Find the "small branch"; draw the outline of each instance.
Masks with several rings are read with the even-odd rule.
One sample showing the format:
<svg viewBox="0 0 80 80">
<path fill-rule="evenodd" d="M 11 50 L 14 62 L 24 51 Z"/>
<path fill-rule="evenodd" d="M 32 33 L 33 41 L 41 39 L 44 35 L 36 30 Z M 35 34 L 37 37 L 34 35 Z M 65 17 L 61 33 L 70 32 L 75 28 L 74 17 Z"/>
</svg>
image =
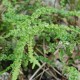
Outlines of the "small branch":
<svg viewBox="0 0 80 80">
<path fill-rule="evenodd" d="M 29 80 L 33 80 L 34 77 L 40 70 L 46 63 L 43 64 L 43 65 L 39 67 L 36 71 L 31 77 Z"/>
<path fill-rule="evenodd" d="M 40 80 L 41 80 L 42 76 L 43 76 L 44 72 L 46 72 L 49 68 L 48 68 L 44 70 L 43 68 L 43 71 L 39 79 Z"/>
<path fill-rule="evenodd" d="M 53 67 L 51 66 L 54 71 L 61 76 L 63 75 L 57 70 Z"/>
<path fill-rule="evenodd" d="M 39 77 L 41 75 L 48 70 L 50 69 L 48 68 L 46 69 L 36 76 L 35 79 Z"/>
<path fill-rule="evenodd" d="M 53 74 L 51 70 L 50 71 L 51 75 L 56 79 L 54 80 L 58 80 L 58 78 Z"/>
</svg>

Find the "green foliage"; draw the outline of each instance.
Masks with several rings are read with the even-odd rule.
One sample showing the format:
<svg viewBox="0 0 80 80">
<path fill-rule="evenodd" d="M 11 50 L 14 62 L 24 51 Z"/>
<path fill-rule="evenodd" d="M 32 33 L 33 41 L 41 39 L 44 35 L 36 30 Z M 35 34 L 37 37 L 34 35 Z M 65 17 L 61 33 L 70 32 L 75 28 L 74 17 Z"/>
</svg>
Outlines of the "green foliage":
<svg viewBox="0 0 80 80">
<path fill-rule="evenodd" d="M 66 11 L 62 9 L 60 10 L 54 8 L 48 7 L 44 7 L 39 4 L 39 2 L 35 3 L 36 5 L 36 6 L 33 5 L 32 4 L 32 8 L 29 4 L 28 8 L 28 12 L 31 8 L 32 11 L 33 12 L 30 14 L 25 14 L 19 13 L 18 9 L 16 7 L 17 3 L 16 0 L 14 0 L 14 6 L 10 1 L 6 0 L 3 0 L 3 5 L 7 8 L 6 12 L 2 15 L 2 19 L 4 23 L 8 23 L 3 25 L 9 26 L 12 28 L 8 30 L 10 31 L 6 33 L 7 34 L 3 36 L 3 39 L 6 40 L 7 38 L 11 38 L 11 40 L 15 40 L 12 42 L 13 48 L 12 46 L 13 52 L 11 53 L 9 53 L 9 49 L 7 49 L 7 53 L 10 55 L 7 55 L 3 52 L 0 56 L 0 61 L 3 60 L 12 60 L 13 62 L 12 66 L 8 67 L 8 69 L 7 70 L 12 67 L 12 80 L 17 80 L 17 76 L 18 77 L 21 65 L 24 65 L 22 66 L 26 67 L 28 66 L 28 62 L 32 63 L 33 64 L 32 68 L 33 68 L 37 65 L 40 66 L 40 65 L 39 61 L 43 60 L 43 61 L 51 63 L 51 62 L 48 61 L 48 59 L 43 59 L 43 58 L 39 56 L 37 56 L 41 58 L 37 58 L 35 54 L 37 54 L 34 50 L 35 42 L 34 37 L 35 35 L 40 36 L 45 39 L 48 44 L 50 48 L 49 52 L 54 52 L 57 46 L 58 42 L 54 41 L 57 39 L 61 39 L 60 40 L 63 44 L 65 47 L 67 52 L 65 53 L 70 55 L 71 53 L 71 49 L 72 51 L 75 43 L 76 45 L 77 39 L 78 38 L 76 38 L 79 33 L 80 36 L 80 29 L 78 28 L 72 27 L 74 26 L 69 26 L 69 27 L 67 26 L 55 24 L 51 22 L 52 23 L 47 22 L 46 17 L 43 16 L 49 15 L 58 14 L 63 17 L 74 16 L 80 16 L 80 12 L 78 11 Z M 61 59 L 64 53 L 65 55 L 64 49 L 65 48 L 59 50 L 61 50 Z M 28 51 L 27 52 L 23 52 L 25 51 L 25 48 L 24 48 L 27 44 L 27 47 Z M 50 39 L 51 37 L 53 40 L 53 41 L 51 44 Z M 19 9 L 22 10 L 24 6 L 22 4 L 22 8 Z M 69 79 L 70 80 L 72 79 L 72 76 L 70 76 Z M 34 6 L 34 9 L 32 10 L 33 6 Z M 69 43 L 69 45 L 65 45 L 68 43 Z M 77 75 L 75 74 L 74 74 L 75 77 Z M 72 74 L 71 70 L 70 73 L 71 74 Z M 38 7 L 36 7 L 37 5 Z M 16 43 L 15 41 L 16 39 Z M 74 72 L 76 73 L 76 71 Z M 76 78 L 75 80 L 77 80 Z M 40 18 L 41 17 L 43 18 Z"/>
<path fill-rule="evenodd" d="M 68 7 L 70 7 L 70 10 L 76 10 L 74 9 L 79 10 L 80 10 L 80 6 L 79 3 L 80 5 L 80 0 L 61 0 L 60 2 L 62 7 L 65 9 L 65 8 L 68 3 Z"/>
<path fill-rule="evenodd" d="M 75 69 L 77 68 L 72 67 L 68 67 L 67 70 L 68 76 L 69 78 L 67 79 L 72 80 L 79 80 L 80 73 Z"/>
<path fill-rule="evenodd" d="M 64 7 L 68 2 L 68 0 L 61 0 L 60 2 L 62 7 Z"/>
</svg>

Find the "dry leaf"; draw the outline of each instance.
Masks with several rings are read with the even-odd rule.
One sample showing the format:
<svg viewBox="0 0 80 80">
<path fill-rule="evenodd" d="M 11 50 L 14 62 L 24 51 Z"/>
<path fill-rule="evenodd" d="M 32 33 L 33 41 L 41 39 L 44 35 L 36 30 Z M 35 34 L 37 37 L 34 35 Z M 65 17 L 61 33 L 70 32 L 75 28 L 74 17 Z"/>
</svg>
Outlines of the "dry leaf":
<svg viewBox="0 0 80 80">
<path fill-rule="evenodd" d="M 59 49 L 57 49 L 54 53 L 55 59 L 59 59 Z"/>
<path fill-rule="evenodd" d="M 80 72 L 80 64 L 78 64 L 77 67 Z"/>
<path fill-rule="evenodd" d="M 0 51 L 2 48 L 3 47 L 0 47 Z"/>
<path fill-rule="evenodd" d="M 80 27 L 80 18 L 79 16 L 77 22 L 76 20 L 76 25 Z"/>
<path fill-rule="evenodd" d="M 63 57 L 63 61 L 66 62 L 68 61 L 69 57 L 66 53 Z"/>
<path fill-rule="evenodd" d="M 73 62 L 76 64 L 80 64 L 80 59 L 79 61 L 78 59 Z"/>
</svg>

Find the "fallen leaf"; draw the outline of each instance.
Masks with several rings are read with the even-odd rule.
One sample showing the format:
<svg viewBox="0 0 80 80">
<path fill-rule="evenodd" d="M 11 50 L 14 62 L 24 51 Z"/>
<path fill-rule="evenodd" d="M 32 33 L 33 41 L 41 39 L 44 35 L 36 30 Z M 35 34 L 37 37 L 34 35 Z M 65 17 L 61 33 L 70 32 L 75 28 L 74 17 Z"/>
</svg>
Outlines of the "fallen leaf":
<svg viewBox="0 0 80 80">
<path fill-rule="evenodd" d="M 78 64 L 77 67 L 80 72 L 80 64 Z"/>
<path fill-rule="evenodd" d="M 3 47 L 0 47 L 0 51 L 2 48 Z"/>
</svg>

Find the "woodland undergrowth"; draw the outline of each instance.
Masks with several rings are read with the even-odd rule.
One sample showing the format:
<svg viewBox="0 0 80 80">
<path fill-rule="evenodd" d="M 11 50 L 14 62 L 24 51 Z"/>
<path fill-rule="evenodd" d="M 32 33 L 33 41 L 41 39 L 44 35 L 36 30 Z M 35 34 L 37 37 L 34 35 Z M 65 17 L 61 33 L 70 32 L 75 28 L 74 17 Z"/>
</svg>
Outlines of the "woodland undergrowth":
<svg viewBox="0 0 80 80">
<path fill-rule="evenodd" d="M 41 62 L 44 62 L 49 65 L 57 68 L 54 61 L 55 59 L 59 59 L 60 61 L 63 65 L 62 74 L 66 76 L 67 76 L 68 80 L 79 80 L 80 73 L 77 67 L 73 66 L 74 61 L 79 60 L 80 60 L 80 38 L 80 25 L 78 25 L 74 22 L 74 18 L 77 21 L 80 16 L 80 11 L 78 10 L 67 10 L 66 11 L 65 6 L 67 2 L 63 2 L 66 0 L 62 0 L 61 5 L 61 9 L 53 8 L 54 7 L 43 6 L 40 2 L 40 0 L 36 0 L 36 2 L 30 3 L 30 0 L 17 1 L 15 0 L 2 0 L 2 4 L 4 11 L 0 14 L 1 16 L 0 24 L 1 22 L 0 29 L 0 65 L 5 63 L 1 63 L 4 61 L 11 61 L 10 65 L 8 66 L 4 69 L 0 68 L 0 74 L 10 70 L 12 75 L 12 76 L 11 80 L 17 80 L 19 74 L 22 67 L 27 69 L 30 62 L 33 70 L 36 66 L 40 67 L 42 65 Z M 66 56 L 67 58 L 64 57 Z"/>
</svg>

